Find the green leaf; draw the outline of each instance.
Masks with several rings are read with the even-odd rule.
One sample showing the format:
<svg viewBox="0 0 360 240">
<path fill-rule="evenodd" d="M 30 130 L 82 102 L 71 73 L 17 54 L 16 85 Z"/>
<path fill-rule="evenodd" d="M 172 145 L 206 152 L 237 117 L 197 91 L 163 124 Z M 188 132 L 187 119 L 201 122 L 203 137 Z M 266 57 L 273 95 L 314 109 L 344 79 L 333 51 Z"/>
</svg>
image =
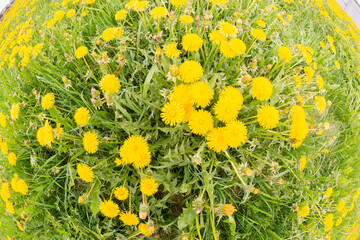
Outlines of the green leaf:
<svg viewBox="0 0 360 240">
<path fill-rule="evenodd" d="M 149 89 L 151 80 L 152 80 L 154 73 L 158 71 L 157 65 L 153 65 L 151 69 L 149 71 L 147 76 L 146 77 L 142 90 L 143 90 L 142 93 L 142 97 L 145 98 L 146 98 L 148 89 Z"/>
<path fill-rule="evenodd" d="M 185 208 L 184 207 L 183 212 L 180 216 L 178 221 L 178 225 L 179 229 L 183 229 L 194 224 L 196 223 L 194 223 L 196 215 L 196 211 L 191 209 Z"/>
</svg>

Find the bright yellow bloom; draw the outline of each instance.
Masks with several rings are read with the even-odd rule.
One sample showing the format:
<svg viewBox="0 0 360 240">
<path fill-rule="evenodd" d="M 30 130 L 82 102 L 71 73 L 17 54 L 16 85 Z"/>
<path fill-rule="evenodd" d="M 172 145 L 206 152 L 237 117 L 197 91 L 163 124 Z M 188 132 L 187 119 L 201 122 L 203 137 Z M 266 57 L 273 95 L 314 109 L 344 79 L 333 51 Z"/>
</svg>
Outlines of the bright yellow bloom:
<svg viewBox="0 0 360 240">
<path fill-rule="evenodd" d="M 74 118 L 75 121 L 78 126 L 84 126 L 88 123 L 90 118 L 90 114 L 88 109 L 84 107 L 80 107 L 75 111 Z"/>
<path fill-rule="evenodd" d="M 190 127 L 192 133 L 200 135 L 204 135 L 208 133 L 213 127 L 213 125 L 214 125 L 212 116 L 210 112 L 203 110 L 199 110 L 192 113 L 192 114 L 189 120 L 189 129 Z"/>
<path fill-rule="evenodd" d="M 170 95 L 170 102 L 175 102 L 179 103 L 183 105 L 189 104 L 194 102 L 192 94 L 190 92 L 190 86 L 185 84 L 182 84 L 175 86 L 172 93 Z"/>
<path fill-rule="evenodd" d="M 259 124 L 264 128 L 267 129 L 272 129 L 276 127 L 279 123 L 280 118 L 278 110 L 275 107 L 267 105 L 264 105 L 259 108 L 257 116 Z"/>
<path fill-rule="evenodd" d="M 135 135 L 131 135 L 131 136 L 127 138 L 124 142 L 124 143 L 120 149 L 120 155 L 121 159 L 124 164 L 133 164 L 135 167 L 139 168 L 143 168 L 149 165 L 151 161 L 151 153 L 150 153 L 148 145 L 145 139 L 141 136 Z"/>
<path fill-rule="evenodd" d="M 194 20 L 192 16 L 188 15 L 181 15 L 180 17 L 180 21 L 184 24 L 190 24 L 194 22 Z"/>
<path fill-rule="evenodd" d="M 126 18 L 128 11 L 125 9 L 121 9 L 123 10 L 119 10 L 115 15 L 115 20 L 117 21 L 124 20 Z"/>
<path fill-rule="evenodd" d="M 213 128 L 207 135 L 207 143 L 208 147 L 216 152 L 218 152 L 225 151 L 228 147 L 227 140 L 225 134 L 225 128 Z"/>
<path fill-rule="evenodd" d="M 86 182 L 92 182 L 94 177 L 94 175 L 92 169 L 87 165 L 83 163 L 81 163 L 77 165 L 77 171 L 80 178 L 81 179 Z"/>
<path fill-rule="evenodd" d="M 7 142 L 3 141 L 0 145 L 1 152 L 4 154 L 7 154 L 8 152 L 8 147 Z"/>
<path fill-rule="evenodd" d="M 14 166 L 16 163 L 17 157 L 15 153 L 14 152 L 10 152 L 8 155 L 8 161 L 10 165 Z"/>
<path fill-rule="evenodd" d="M 185 113 L 185 111 L 182 105 L 176 102 L 168 102 L 162 107 L 161 111 L 161 117 L 164 122 L 168 125 L 173 126 L 184 121 Z"/>
<path fill-rule="evenodd" d="M 307 161 L 306 156 L 301 156 L 300 160 L 299 161 L 299 167 L 300 171 L 304 170 L 306 166 Z"/>
<path fill-rule="evenodd" d="M 147 177 L 147 178 L 142 179 L 140 183 L 140 190 L 143 194 L 147 196 L 151 196 L 155 194 L 158 190 L 158 186 L 159 186 L 157 182 L 151 177 Z"/>
<path fill-rule="evenodd" d="M 42 48 L 44 44 L 43 43 L 40 43 L 36 44 L 33 48 L 32 54 L 35 58 L 38 54 L 40 54 Z"/>
<path fill-rule="evenodd" d="M 203 69 L 201 65 L 197 62 L 192 60 L 187 60 L 181 64 L 179 68 L 179 75 L 182 81 L 186 83 L 191 83 L 199 80 L 203 75 Z"/>
<path fill-rule="evenodd" d="M 266 36 L 265 32 L 261 29 L 255 28 L 256 29 L 252 29 L 251 32 L 250 32 L 253 37 L 257 40 L 259 40 L 265 42 L 266 38 Z"/>
<path fill-rule="evenodd" d="M 139 223 L 139 219 L 136 214 L 130 212 L 126 212 L 124 213 L 120 213 L 120 220 L 126 225 L 132 226 L 133 225 L 138 225 Z"/>
<path fill-rule="evenodd" d="M 286 47 L 287 46 L 283 46 L 279 48 L 278 51 L 279 58 L 285 62 L 287 62 L 287 63 L 291 61 L 293 56 L 291 51 L 290 48 Z"/>
<path fill-rule="evenodd" d="M 186 51 L 194 52 L 199 50 L 202 47 L 203 43 L 203 39 L 198 35 L 194 33 L 188 33 L 182 37 L 182 41 L 183 49 Z"/>
<path fill-rule="evenodd" d="M 77 48 L 75 52 L 75 57 L 78 59 L 83 58 L 88 52 L 88 48 L 84 46 L 81 46 Z"/>
<path fill-rule="evenodd" d="M 26 195 L 28 191 L 28 187 L 26 183 L 23 179 L 19 179 L 17 174 L 14 174 L 14 176 L 11 181 L 11 185 L 14 191 L 23 194 L 21 195 Z"/>
<path fill-rule="evenodd" d="M 302 207 L 298 212 L 298 215 L 301 217 L 306 217 L 310 212 L 310 208 L 307 206 Z"/>
<path fill-rule="evenodd" d="M 294 121 L 301 120 L 305 120 L 306 118 L 306 113 L 304 109 L 300 106 L 299 105 L 296 105 L 292 106 L 290 110 L 291 120 Z"/>
<path fill-rule="evenodd" d="M 0 126 L 5 128 L 6 126 L 6 117 L 4 113 L 0 112 Z"/>
<path fill-rule="evenodd" d="M 0 195 L 3 201 L 8 201 L 8 200 L 10 197 L 10 187 L 8 183 L 3 183 L 1 184 Z"/>
<path fill-rule="evenodd" d="M 11 112 L 10 116 L 12 120 L 17 120 L 19 116 L 19 112 L 21 104 L 17 103 L 15 103 L 12 105 Z"/>
<path fill-rule="evenodd" d="M 316 78 L 316 83 L 319 89 L 323 89 L 324 87 L 324 79 L 320 76 L 322 75 L 318 75 Z"/>
<path fill-rule="evenodd" d="M 192 97 L 192 103 L 198 104 L 197 105 L 198 107 L 202 107 L 203 108 L 209 105 L 211 100 L 212 100 L 214 93 L 206 82 L 202 81 L 198 81 L 190 85 L 189 92 L 190 90 L 190 94 Z"/>
<path fill-rule="evenodd" d="M 164 17 L 168 14 L 168 10 L 166 8 L 162 7 L 157 7 L 153 9 L 150 12 L 150 17 L 151 15 L 154 19 L 158 19 Z"/>
<path fill-rule="evenodd" d="M 99 84 L 101 90 L 108 95 L 110 95 L 118 92 L 120 88 L 120 82 L 118 78 L 113 74 L 107 74 L 109 75 L 105 75 L 101 80 Z"/>
<path fill-rule="evenodd" d="M 54 131 L 55 133 L 55 137 L 57 140 L 61 138 L 60 137 L 63 133 L 63 128 L 61 128 L 61 124 L 59 123 L 58 122 Z"/>
<path fill-rule="evenodd" d="M 54 17 L 55 19 L 60 20 L 65 16 L 65 12 L 63 10 L 59 10 L 55 12 Z"/>
<path fill-rule="evenodd" d="M 304 70 L 306 77 L 306 81 L 307 85 L 310 85 L 313 77 L 315 73 L 315 72 L 312 67 L 307 66 L 307 67 L 304 68 Z"/>
<path fill-rule="evenodd" d="M 337 211 L 340 212 L 344 209 L 345 205 L 345 200 L 344 202 L 343 200 L 339 202 L 337 207 Z"/>
<path fill-rule="evenodd" d="M 177 43 L 175 42 L 171 42 L 173 43 L 170 43 L 166 45 L 165 44 L 164 51 L 165 55 L 170 58 L 178 58 L 181 52 L 181 51 L 177 49 Z"/>
<path fill-rule="evenodd" d="M 138 226 L 138 230 L 141 231 L 139 232 L 145 236 L 150 236 L 152 234 L 149 230 L 149 229 L 148 225 L 144 223 L 140 223 Z"/>
<path fill-rule="evenodd" d="M 129 194 L 129 193 L 128 189 L 124 188 L 126 187 L 120 186 L 118 187 L 114 190 L 114 196 L 119 200 L 124 200 L 128 198 Z"/>
<path fill-rule="evenodd" d="M 187 0 L 170 0 L 170 3 L 176 7 L 181 7 L 186 5 L 187 4 Z"/>
<path fill-rule="evenodd" d="M 55 97 L 53 93 L 48 93 L 42 98 L 41 105 L 44 110 L 48 110 L 54 105 L 55 101 Z"/>
<path fill-rule="evenodd" d="M 319 96 L 315 96 L 315 103 L 317 108 L 319 112 L 319 113 L 323 113 L 325 110 L 326 106 L 326 102 L 324 98 L 325 97 Z"/>
<path fill-rule="evenodd" d="M 227 42 L 227 38 L 221 34 L 219 30 L 214 30 L 209 34 L 209 38 L 212 43 L 216 45 L 221 45 L 222 42 Z"/>
<path fill-rule="evenodd" d="M 233 58 L 241 54 L 244 54 L 246 50 L 246 46 L 244 42 L 241 40 L 237 38 L 233 38 L 229 41 L 223 41 L 220 46 L 220 52 L 227 58 Z"/>
<path fill-rule="evenodd" d="M 337 220 L 335 225 L 338 226 L 342 223 L 343 219 L 342 217 L 339 217 Z"/>
<path fill-rule="evenodd" d="M 333 188 L 332 187 L 328 187 L 325 193 L 325 198 L 328 198 L 326 199 L 330 198 L 333 192 Z"/>
<path fill-rule="evenodd" d="M 18 221 L 16 221 L 17 227 L 18 225 L 19 230 L 24 231 L 22 224 Z"/>
<path fill-rule="evenodd" d="M 66 14 L 66 17 L 69 18 L 73 17 L 76 13 L 76 10 L 74 9 L 69 9 Z"/>
<path fill-rule="evenodd" d="M 215 5 L 220 5 L 224 6 L 228 4 L 228 0 L 208 0 L 209 2 Z"/>
<path fill-rule="evenodd" d="M 85 150 L 89 153 L 95 153 L 98 149 L 98 147 L 99 143 L 98 138 L 96 133 L 91 131 L 89 131 L 85 133 L 83 139 L 83 145 Z"/>
<path fill-rule="evenodd" d="M 251 88 L 252 96 L 257 99 L 261 101 L 269 100 L 273 92 L 273 87 L 271 83 L 268 78 L 262 77 L 257 77 L 252 80 Z"/>
<path fill-rule="evenodd" d="M 264 28 L 266 27 L 266 22 L 260 19 L 255 22 L 261 27 Z"/>
<path fill-rule="evenodd" d="M 292 122 L 292 123 L 290 127 L 290 133 L 289 138 L 292 139 L 293 139 L 294 143 L 292 146 L 296 148 L 300 146 L 306 137 L 308 133 L 308 125 L 306 121 L 304 120 L 299 120 Z"/>
<path fill-rule="evenodd" d="M 334 224 L 333 219 L 334 215 L 331 213 L 327 215 L 324 220 L 325 229 L 323 230 L 326 232 L 332 229 Z"/>
<path fill-rule="evenodd" d="M 345 208 L 344 208 L 341 214 L 341 215 L 344 219 L 347 215 L 349 211 L 349 209 Z"/>
<path fill-rule="evenodd" d="M 236 37 L 237 33 L 238 33 L 238 29 L 233 25 L 229 23 L 222 21 L 220 21 L 218 25 L 219 33 L 228 38 L 231 38 Z"/>
<path fill-rule="evenodd" d="M 142 1 L 138 1 L 131 7 L 136 11 L 141 12 L 147 9 L 150 5 L 148 1 L 144 0 Z"/>
<path fill-rule="evenodd" d="M 99 209 L 101 213 L 107 217 L 112 218 L 114 218 L 118 216 L 120 211 L 119 208 L 119 207 L 116 203 L 111 200 L 106 200 L 102 202 L 101 202 L 99 206 Z"/>
<path fill-rule="evenodd" d="M 112 41 L 110 40 L 118 39 L 120 38 L 122 33 L 122 29 L 119 27 L 113 28 L 115 27 L 110 27 L 112 28 L 108 28 L 103 31 L 102 36 L 103 40 L 107 42 Z"/>
<path fill-rule="evenodd" d="M 339 70 L 341 67 L 340 63 L 337 61 L 335 61 L 335 67 Z"/>
<path fill-rule="evenodd" d="M 222 213 L 227 216 L 232 216 L 235 211 L 236 213 L 237 209 L 231 204 L 225 204 L 222 208 Z"/>
<path fill-rule="evenodd" d="M 11 202 L 7 200 L 5 202 L 5 206 L 7 210 L 10 214 L 14 214 L 15 212 L 14 208 Z"/>
<path fill-rule="evenodd" d="M 214 109 L 216 117 L 221 121 L 227 123 L 236 119 L 240 110 L 242 107 L 243 101 L 243 97 L 240 91 L 237 89 L 233 87 L 227 87 L 225 90 L 220 93 L 219 99 L 217 103 L 215 104 Z"/>
<path fill-rule="evenodd" d="M 138 0 L 131 0 L 125 4 L 125 8 L 128 9 L 132 9 L 135 4 Z"/>
<path fill-rule="evenodd" d="M 50 148 L 51 148 L 51 144 L 54 140 L 53 128 L 52 128 L 47 120 L 46 119 L 45 125 L 41 127 L 37 130 L 37 139 L 40 145 L 42 146 L 46 146 Z"/>
<path fill-rule="evenodd" d="M 238 147 L 243 144 L 244 144 L 247 138 L 248 131 L 246 127 L 241 121 L 235 120 L 226 124 L 225 130 L 224 132 L 224 136 L 229 146 L 234 148 Z"/>
</svg>

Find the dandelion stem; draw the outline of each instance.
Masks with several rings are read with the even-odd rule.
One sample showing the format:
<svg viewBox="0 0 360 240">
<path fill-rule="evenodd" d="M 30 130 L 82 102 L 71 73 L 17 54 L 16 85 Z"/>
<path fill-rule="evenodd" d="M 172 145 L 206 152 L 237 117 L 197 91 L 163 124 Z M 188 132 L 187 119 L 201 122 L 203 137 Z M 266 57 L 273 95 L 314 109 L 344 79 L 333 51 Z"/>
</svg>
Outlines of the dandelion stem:
<svg viewBox="0 0 360 240">
<path fill-rule="evenodd" d="M 202 240 L 201 233 L 200 233 L 199 218 L 197 213 L 196 216 L 196 226 L 199 239 L 200 240 Z"/>
</svg>

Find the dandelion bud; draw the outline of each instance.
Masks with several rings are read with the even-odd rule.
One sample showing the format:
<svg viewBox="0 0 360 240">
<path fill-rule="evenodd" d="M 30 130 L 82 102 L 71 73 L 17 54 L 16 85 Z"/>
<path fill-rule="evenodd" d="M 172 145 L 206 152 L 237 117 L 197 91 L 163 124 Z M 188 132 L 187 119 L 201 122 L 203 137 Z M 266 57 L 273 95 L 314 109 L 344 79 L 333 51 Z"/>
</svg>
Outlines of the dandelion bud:
<svg viewBox="0 0 360 240">
<path fill-rule="evenodd" d="M 156 57 L 158 58 L 162 56 L 161 48 L 158 47 L 156 50 L 155 54 L 155 58 Z"/>
<path fill-rule="evenodd" d="M 41 30 L 39 30 L 39 34 L 42 34 L 44 32 Z"/>
<path fill-rule="evenodd" d="M 231 204 L 225 204 L 222 208 L 222 213 L 227 216 L 232 216 L 235 211 L 237 211 L 235 207 Z"/>
<path fill-rule="evenodd" d="M 177 76 L 179 71 L 178 66 L 176 65 L 171 65 L 170 68 L 170 72 L 173 76 Z"/>
<path fill-rule="evenodd" d="M 253 194 L 257 195 L 259 193 L 259 189 L 255 188 L 254 188 L 252 192 Z"/>
<path fill-rule="evenodd" d="M 140 213 L 139 211 L 139 218 L 143 220 L 147 218 L 148 214 L 149 213 L 145 212 L 141 211 Z"/>
<path fill-rule="evenodd" d="M 64 35 L 62 35 L 66 38 L 70 36 L 69 35 L 68 33 L 64 33 Z"/>
<path fill-rule="evenodd" d="M 149 215 L 149 206 L 147 204 L 141 203 L 140 206 L 139 214 L 139 218 L 143 220 L 146 219 Z"/>
<path fill-rule="evenodd" d="M 95 58 L 98 56 L 96 52 L 92 52 L 91 55 L 94 59 Z"/>
<path fill-rule="evenodd" d="M 96 42 L 96 45 L 100 45 L 102 42 L 103 41 L 99 40 Z"/>
<path fill-rule="evenodd" d="M 78 203 L 82 203 L 86 201 L 85 200 L 84 196 L 79 196 L 78 201 Z"/>
<path fill-rule="evenodd" d="M 63 83 L 67 83 L 68 81 L 67 77 L 65 76 L 63 76 L 62 79 Z"/>
<path fill-rule="evenodd" d="M 27 201 L 24 202 L 25 206 L 28 206 L 29 205 Z"/>
<path fill-rule="evenodd" d="M 248 14 L 248 12 L 250 11 L 246 10 L 245 9 L 244 14 Z"/>
<path fill-rule="evenodd" d="M 152 226 L 148 226 L 148 230 L 152 235 L 155 231 L 155 229 L 154 225 L 150 225 Z"/>
<path fill-rule="evenodd" d="M 107 57 L 107 51 L 103 51 L 105 52 L 102 52 L 102 57 L 103 59 L 107 59 L 108 55 Z"/>
<path fill-rule="evenodd" d="M 244 23 L 245 26 L 248 26 L 249 25 L 249 21 L 246 20 Z"/>
<path fill-rule="evenodd" d="M 242 20 L 239 18 L 238 19 L 237 18 L 235 22 L 237 25 L 241 25 L 242 24 Z"/>
<path fill-rule="evenodd" d="M 247 176 L 252 176 L 253 175 L 253 171 L 249 168 L 247 168 L 244 170 L 244 174 Z"/>
<path fill-rule="evenodd" d="M 121 45 L 125 45 L 126 41 L 125 40 L 121 40 L 120 43 Z"/>
<path fill-rule="evenodd" d="M 205 14 L 204 17 L 204 21 L 207 21 L 205 22 L 209 21 L 210 18 L 208 14 Z"/>
<path fill-rule="evenodd" d="M 199 21 L 200 19 L 201 18 L 197 15 L 195 18 L 195 21 Z"/>
<path fill-rule="evenodd" d="M 287 108 L 285 109 L 284 110 L 284 114 L 288 114 L 289 113 L 289 109 Z"/>
<path fill-rule="evenodd" d="M 91 94 L 94 95 L 97 91 L 95 88 L 91 88 Z"/>
<path fill-rule="evenodd" d="M 245 82 L 250 82 L 252 78 L 251 75 L 248 74 L 244 76 L 243 79 Z"/>
<path fill-rule="evenodd" d="M 252 65 L 257 66 L 257 60 L 255 59 L 253 60 L 252 61 Z"/>
<path fill-rule="evenodd" d="M 68 58 L 69 55 L 66 53 L 64 53 L 64 57 L 67 58 Z"/>
<path fill-rule="evenodd" d="M 285 181 L 281 178 L 280 177 L 277 181 L 277 183 L 282 185 L 282 183 L 283 185 Z"/>
<path fill-rule="evenodd" d="M 327 106 L 331 106 L 332 104 L 332 102 L 328 100 L 327 103 L 326 101 Z"/>
<path fill-rule="evenodd" d="M 28 145 L 28 140 L 24 140 L 24 145 Z"/>
<path fill-rule="evenodd" d="M 121 61 L 126 58 L 125 57 L 124 55 L 119 55 L 118 58 L 119 61 Z"/>
<path fill-rule="evenodd" d="M 184 234 L 181 238 L 181 240 L 189 240 L 189 237 L 185 235 Z"/>
</svg>

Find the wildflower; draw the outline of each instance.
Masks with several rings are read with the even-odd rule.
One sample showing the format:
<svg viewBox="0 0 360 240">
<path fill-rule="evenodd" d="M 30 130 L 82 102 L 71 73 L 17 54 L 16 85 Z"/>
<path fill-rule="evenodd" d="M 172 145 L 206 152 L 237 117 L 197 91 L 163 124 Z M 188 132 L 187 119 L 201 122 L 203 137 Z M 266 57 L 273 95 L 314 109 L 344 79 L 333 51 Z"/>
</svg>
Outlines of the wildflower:
<svg viewBox="0 0 360 240">
<path fill-rule="evenodd" d="M 325 229 L 323 230 L 326 232 L 332 229 L 334 224 L 333 219 L 334 215 L 331 213 L 327 215 L 324 220 Z"/>
<path fill-rule="evenodd" d="M 76 10 L 74 9 L 69 9 L 66 14 L 66 17 L 69 18 L 73 17 L 76 13 Z"/>
<path fill-rule="evenodd" d="M 16 163 L 17 157 L 15 153 L 14 152 L 10 152 L 8 155 L 8 161 L 10 165 L 14 166 Z"/>
<path fill-rule="evenodd" d="M 38 54 L 40 54 L 42 48 L 44 44 L 43 43 L 39 43 L 37 44 L 33 47 L 32 54 L 35 58 Z"/>
<path fill-rule="evenodd" d="M 41 127 L 37 130 L 37 139 L 40 145 L 43 146 L 47 146 L 50 148 L 51 148 L 51 144 L 54 140 L 53 130 L 51 126 L 50 125 L 48 120 L 46 120 L 45 125 Z"/>
<path fill-rule="evenodd" d="M 259 108 L 257 116 L 259 124 L 266 129 L 272 129 L 276 127 L 279 123 L 280 116 L 278 111 L 275 107 L 267 105 L 264 105 Z"/>
<path fill-rule="evenodd" d="M 215 5 L 217 5 L 222 6 L 220 5 L 224 6 L 228 4 L 228 0 L 208 0 L 209 2 Z"/>
<path fill-rule="evenodd" d="M 294 143 L 292 146 L 296 148 L 300 146 L 306 137 L 308 133 L 308 125 L 306 121 L 304 120 L 293 121 L 290 127 L 290 136 L 289 134 L 290 139 L 293 139 Z"/>
<path fill-rule="evenodd" d="M 108 28 L 103 31 L 102 35 L 102 39 L 107 42 L 108 42 L 115 39 L 119 39 L 121 37 L 122 29 L 119 27 L 115 28 L 111 27 L 113 28 Z"/>
<path fill-rule="evenodd" d="M 341 217 L 339 217 L 336 222 L 335 225 L 338 226 L 342 223 L 343 218 Z"/>
<path fill-rule="evenodd" d="M 183 15 L 181 16 L 180 17 L 180 21 L 184 24 L 190 24 L 194 22 L 194 20 L 192 16 L 188 15 Z"/>
<path fill-rule="evenodd" d="M 189 85 L 181 84 L 176 86 L 175 86 L 172 93 L 170 95 L 170 102 L 176 102 L 184 105 L 195 102 L 193 100 L 193 96 L 190 92 L 190 87 Z"/>
<path fill-rule="evenodd" d="M 251 32 L 250 32 L 253 37 L 257 40 L 265 42 L 266 38 L 266 35 L 264 31 L 260 29 L 256 28 L 254 29 L 252 29 Z"/>
<path fill-rule="evenodd" d="M 335 67 L 339 70 L 341 66 L 339 62 L 337 61 L 335 61 Z"/>
<path fill-rule="evenodd" d="M 278 54 L 280 59 L 287 63 L 291 61 L 293 56 L 291 51 L 290 48 L 286 47 L 287 46 L 283 46 L 278 49 Z"/>
<path fill-rule="evenodd" d="M 4 154 L 7 154 L 8 152 L 8 146 L 6 142 L 4 140 L 0 145 L 1 152 Z"/>
<path fill-rule="evenodd" d="M 306 156 L 301 156 L 300 160 L 299 161 L 299 167 L 300 171 L 304 170 L 306 165 L 307 159 L 306 161 Z"/>
<path fill-rule="evenodd" d="M 99 143 L 98 138 L 96 133 L 91 131 L 89 131 L 85 133 L 83 139 L 83 145 L 85 149 L 88 153 L 95 153 L 98 149 L 98 147 Z"/>
<path fill-rule="evenodd" d="M 112 218 L 114 218 L 119 215 L 120 209 L 119 211 L 119 206 L 114 202 L 111 200 L 105 200 L 100 203 L 99 208 L 100 212 L 107 217 Z"/>
<path fill-rule="evenodd" d="M 170 0 L 170 3 L 176 7 L 181 7 L 186 5 L 187 4 L 187 0 Z"/>
<path fill-rule="evenodd" d="M 150 11 L 150 16 L 154 18 L 154 19 L 158 19 L 166 16 L 168 13 L 167 9 L 163 7 L 156 7 Z"/>
<path fill-rule="evenodd" d="M 198 104 L 196 105 L 199 107 L 203 107 L 203 108 L 209 105 L 211 100 L 213 97 L 214 93 L 206 82 L 202 81 L 199 81 L 192 84 L 189 89 L 190 90 L 190 94 L 192 97 L 192 103 Z"/>
<path fill-rule="evenodd" d="M 225 130 L 224 133 L 225 139 L 227 140 L 227 144 L 231 147 L 235 148 L 241 146 L 239 145 L 244 144 L 247 138 L 248 131 L 246 127 L 241 121 L 235 120 L 226 124 Z"/>
<path fill-rule="evenodd" d="M 304 68 L 304 70 L 306 77 L 306 81 L 307 85 L 310 85 L 313 77 L 315 73 L 315 72 L 312 67 L 307 66 L 307 67 Z"/>
<path fill-rule="evenodd" d="M 65 16 L 65 12 L 63 10 L 59 10 L 55 12 L 54 17 L 55 19 L 60 20 Z"/>
<path fill-rule="evenodd" d="M 226 151 L 224 150 L 226 150 L 228 146 L 225 135 L 225 128 L 213 128 L 207 135 L 207 143 L 208 147 L 216 152 Z"/>
<path fill-rule="evenodd" d="M 233 87 L 227 87 L 225 90 L 220 93 L 219 99 L 217 103 L 215 104 L 214 108 L 215 114 L 219 120 L 226 123 L 236 119 L 237 116 L 239 112 L 242 107 L 243 101 L 243 97 L 240 91 L 237 89 Z"/>
<path fill-rule="evenodd" d="M 171 42 L 173 43 L 168 43 L 170 44 L 165 45 L 164 50 L 165 55 L 170 58 L 174 58 L 172 59 L 178 58 L 181 52 L 181 51 L 177 49 L 177 43 L 175 42 Z"/>
<path fill-rule="evenodd" d="M 255 22 L 261 27 L 264 28 L 266 27 L 266 22 L 260 19 Z"/>
<path fill-rule="evenodd" d="M 125 140 L 124 143 L 120 149 L 120 156 L 124 164 L 132 164 L 136 167 L 139 168 L 143 168 L 147 166 L 148 166 L 151 161 L 151 153 L 150 153 L 148 145 L 144 138 L 141 136 L 136 135 L 132 135 Z"/>
<path fill-rule="evenodd" d="M 1 184 L 0 195 L 3 201 L 7 201 L 10 197 L 10 188 L 8 183 L 3 183 Z"/>
<path fill-rule="evenodd" d="M 127 199 L 129 195 L 129 191 L 124 187 L 122 186 L 117 187 L 114 191 L 114 196 L 119 200 L 123 200 Z"/>
<path fill-rule="evenodd" d="M 42 98 L 41 105 L 44 110 L 48 110 L 53 106 L 55 101 L 54 102 L 55 97 L 53 93 L 48 93 Z"/>
<path fill-rule="evenodd" d="M 324 80 L 319 74 L 316 78 L 316 83 L 319 89 L 323 89 L 324 87 Z"/>
<path fill-rule="evenodd" d="M 306 217 L 310 212 L 310 208 L 307 206 L 302 207 L 298 212 L 298 215 L 301 217 Z"/>
<path fill-rule="evenodd" d="M 191 83 L 199 80 L 203 75 L 203 69 L 201 65 L 197 62 L 192 60 L 187 60 L 181 64 L 179 68 L 179 75 L 182 81 L 183 81 L 186 83 Z"/>
<path fill-rule="evenodd" d="M 249 168 L 245 168 L 244 171 L 244 175 L 248 176 L 252 176 L 253 175 L 253 171 Z"/>
<path fill-rule="evenodd" d="M 77 171 L 80 178 L 81 179 L 86 182 L 92 182 L 94 177 L 93 171 L 92 170 L 88 165 L 81 163 L 77 165 Z"/>
<path fill-rule="evenodd" d="M 294 121 L 301 120 L 305 120 L 306 118 L 306 113 L 304 109 L 301 106 L 295 105 L 293 106 L 292 106 L 290 110 L 291 120 Z"/>
<path fill-rule="evenodd" d="M 220 21 L 218 25 L 219 33 L 224 36 L 228 38 L 231 38 L 236 37 L 237 33 L 238 33 L 238 29 L 233 25 L 229 23 L 222 21 Z"/>
<path fill-rule="evenodd" d="M 151 234 L 149 230 L 149 229 L 148 225 L 144 223 L 140 223 L 138 226 L 138 230 L 141 231 L 139 232 L 145 236 L 150 236 Z"/>
<path fill-rule="evenodd" d="M 88 52 L 88 48 L 84 46 L 81 46 L 77 48 L 75 52 L 75 57 L 78 59 L 83 58 Z"/>
<path fill-rule="evenodd" d="M 168 125 L 173 126 L 184 121 L 185 111 L 183 107 L 183 106 L 178 103 L 174 102 L 168 102 L 162 107 L 161 112 L 162 110 L 161 116 L 162 120 Z"/>
<path fill-rule="evenodd" d="M 4 113 L 0 112 L 0 126 L 4 128 L 6 127 L 6 117 Z"/>
<path fill-rule="evenodd" d="M 237 56 L 237 55 L 244 54 L 246 50 L 246 46 L 244 42 L 241 40 L 237 38 L 233 38 L 229 41 L 223 41 L 220 46 L 220 50 L 223 55 L 227 58 L 233 58 Z"/>
<path fill-rule="evenodd" d="M 186 51 L 194 52 L 199 50 L 202 47 L 203 43 L 203 39 L 198 35 L 194 33 L 188 33 L 182 37 L 182 41 L 183 49 Z"/>
<path fill-rule="evenodd" d="M 138 0 L 131 0 L 125 4 L 125 8 L 128 9 L 132 9 L 135 4 Z"/>
<path fill-rule="evenodd" d="M 101 90 L 108 95 L 114 94 L 115 93 L 119 91 L 120 87 L 120 82 L 118 78 L 113 74 L 107 74 L 109 75 L 105 75 L 100 81 L 99 85 Z"/>
<path fill-rule="evenodd" d="M 344 208 L 341 214 L 341 215 L 344 219 L 347 215 L 349 211 L 347 208 Z"/>
<path fill-rule="evenodd" d="M 26 195 L 28 191 L 28 187 L 26 183 L 23 179 L 19 179 L 17 174 L 14 174 L 14 176 L 11 181 L 11 185 L 14 191 L 23 194 L 21 195 Z"/>
<path fill-rule="evenodd" d="M 269 100 L 273 92 L 273 87 L 271 83 L 268 78 L 262 77 L 256 77 L 258 78 L 254 78 L 251 85 L 252 96 L 257 99 L 261 101 Z"/>
<path fill-rule="evenodd" d="M 213 125 L 214 125 L 212 116 L 210 112 L 203 110 L 200 110 L 193 112 L 189 120 L 189 126 L 192 132 L 199 135 L 204 135 L 208 133 L 213 127 Z"/>
<path fill-rule="evenodd" d="M 237 209 L 231 204 L 225 204 L 224 206 L 223 204 L 222 210 L 221 210 L 224 215 L 228 216 L 232 216 L 235 211 L 236 213 Z"/>
<path fill-rule="evenodd" d="M 328 187 L 325 193 L 325 198 L 328 198 L 326 199 L 330 198 L 333 192 L 333 188 L 332 187 Z"/>
<path fill-rule="evenodd" d="M 16 221 L 17 227 L 20 229 L 18 230 L 24 231 L 22 224 L 18 221 Z"/>
<path fill-rule="evenodd" d="M 139 220 L 137 216 L 136 215 L 136 214 L 129 212 L 123 212 L 125 213 L 120 213 L 120 219 L 125 225 L 129 225 L 129 226 L 133 225 L 137 225 L 139 224 Z"/>
<path fill-rule="evenodd" d="M 124 20 L 126 18 L 128 11 L 125 9 L 121 9 L 123 10 L 119 10 L 115 15 L 115 20 L 117 21 Z"/>
<path fill-rule="evenodd" d="M 158 184 L 152 177 L 148 177 L 143 179 L 142 179 L 140 183 L 140 190 L 143 194 L 147 196 L 151 196 L 155 194 L 158 190 Z"/>
<path fill-rule="evenodd" d="M 21 104 L 17 103 L 19 104 L 14 103 L 12 106 L 10 116 L 12 120 L 17 120 L 19 116 L 19 112 Z"/>
<path fill-rule="evenodd" d="M 227 38 L 223 35 L 221 34 L 219 30 L 214 30 L 209 34 L 209 38 L 212 43 L 216 45 L 221 45 L 222 42 L 226 42 L 227 40 Z"/>
<path fill-rule="evenodd" d="M 345 205 L 345 200 L 344 202 L 343 200 L 339 202 L 337 207 L 337 211 L 340 212 L 344 209 Z"/>
<path fill-rule="evenodd" d="M 324 97 L 319 96 L 315 96 L 315 103 L 317 108 L 319 112 L 319 113 L 323 113 L 324 112 L 326 107 L 326 103 Z"/>
<path fill-rule="evenodd" d="M 147 9 L 150 5 L 148 1 L 144 0 L 142 1 L 138 1 L 131 7 L 136 11 L 141 12 Z"/>
<path fill-rule="evenodd" d="M 5 207 L 7 211 L 11 214 L 14 214 L 15 212 L 14 208 L 11 202 L 7 200 L 5 202 Z"/>
<path fill-rule="evenodd" d="M 80 107 L 75 111 L 74 118 L 75 121 L 78 126 L 85 126 L 88 122 L 90 118 L 90 114 L 88 109 L 84 107 Z"/>
<path fill-rule="evenodd" d="M 84 203 L 85 201 L 85 197 L 83 196 L 79 196 L 78 199 L 78 203 Z"/>
</svg>

